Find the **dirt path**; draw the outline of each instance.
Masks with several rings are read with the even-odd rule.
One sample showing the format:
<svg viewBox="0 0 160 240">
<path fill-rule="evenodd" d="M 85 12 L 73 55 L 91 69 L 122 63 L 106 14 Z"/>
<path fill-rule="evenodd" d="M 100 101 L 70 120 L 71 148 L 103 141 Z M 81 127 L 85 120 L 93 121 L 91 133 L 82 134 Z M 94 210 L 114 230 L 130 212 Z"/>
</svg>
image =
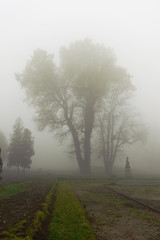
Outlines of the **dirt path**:
<svg viewBox="0 0 160 240">
<path fill-rule="evenodd" d="M 35 214 L 38 210 L 42 209 L 42 203 L 44 203 L 47 194 L 53 185 L 53 181 L 37 181 L 37 182 L 30 184 L 27 188 L 25 192 L 20 193 L 15 196 L 9 197 L 11 198 L 0 199 L 0 233 L 1 233 L 5 230 L 6 230 L 18 222 L 25 219 L 26 221 L 26 227 L 31 223 L 33 219 Z"/>
<path fill-rule="evenodd" d="M 160 215 L 152 212 L 135 203 L 125 199 L 108 190 L 107 191 L 103 185 L 95 186 L 90 186 L 79 184 L 74 184 L 73 182 L 72 186 L 81 203 L 84 208 L 87 217 L 95 232 L 96 238 L 98 240 L 160 240 Z"/>
</svg>

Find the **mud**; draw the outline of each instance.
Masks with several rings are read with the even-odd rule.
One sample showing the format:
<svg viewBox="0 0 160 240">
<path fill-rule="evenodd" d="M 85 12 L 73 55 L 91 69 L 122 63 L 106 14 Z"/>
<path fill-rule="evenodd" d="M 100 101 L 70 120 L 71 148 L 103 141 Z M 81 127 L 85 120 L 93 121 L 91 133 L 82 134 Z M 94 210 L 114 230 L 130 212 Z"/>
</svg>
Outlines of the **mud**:
<svg viewBox="0 0 160 240">
<path fill-rule="evenodd" d="M 83 207 L 88 220 L 92 226 L 94 230 L 95 234 L 97 240 L 160 240 L 160 224 L 159 217 L 160 219 L 160 214 L 154 213 L 150 211 L 144 207 L 115 194 L 106 189 L 104 184 L 95 186 L 93 185 L 90 186 L 81 184 L 80 185 L 72 183 L 73 188 Z"/>
<path fill-rule="evenodd" d="M 0 233 L 1 233 L 6 230 L 13 226 L 20 221 L 25 219 L 26 221 L 26 227 L 30 225 L 32 222 L 37 211 L 42 209 L 42 205 L 45 201 L 46 196 L 50 190 L 54 182 L 50 181 L 37 181 L 33 183 L 32 183 L 27 187 L 25 192 L 23 192 L 11 197 L 3 199 L 0 199 Z"/>
</svg>

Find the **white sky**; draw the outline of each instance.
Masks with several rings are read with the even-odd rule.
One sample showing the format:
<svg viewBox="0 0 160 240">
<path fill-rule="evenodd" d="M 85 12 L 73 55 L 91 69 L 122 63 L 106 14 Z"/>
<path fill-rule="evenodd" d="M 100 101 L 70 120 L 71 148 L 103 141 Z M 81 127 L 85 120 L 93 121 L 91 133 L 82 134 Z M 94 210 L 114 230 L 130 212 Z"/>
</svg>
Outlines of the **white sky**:
<svg viewBox="0 0 160 240">
<path fill-rule="evenodd" d="M 159 105 L 160 99 L 160 35 L 160 13 L 159 15 L 160 4 L 160 0 L 66 0 L 0 0 L 0 99 L 0 106 L 1 112 L 0 129 L 8 135 L 12 131 L 12 127 L 16 118 L 21 116 L 25 123 L 29 125 L 32 129 L 36 126 L 32 123 L 32 111 L 23 102 L 24 96 L 19 86 L 14 77 L 14 73 L 22 71 L 27 61 L 32 54 L 34 49 L 41 48 L 46 50 L 51 53 L 54 53 L 57 59 L 59 49 L 63 45 L 68 46 L 68 44 L 77 40 L 82 40 L 87 37 L 98 43 L 102 43 L 107 47 L 111 47 L 115 52 L 119 65 L 126 68 L 132 76 L 132 82 L 137 87 L 136 102 L 148 125 L 156 125 L 160 131 L 160 109 Z"/>
</svg>

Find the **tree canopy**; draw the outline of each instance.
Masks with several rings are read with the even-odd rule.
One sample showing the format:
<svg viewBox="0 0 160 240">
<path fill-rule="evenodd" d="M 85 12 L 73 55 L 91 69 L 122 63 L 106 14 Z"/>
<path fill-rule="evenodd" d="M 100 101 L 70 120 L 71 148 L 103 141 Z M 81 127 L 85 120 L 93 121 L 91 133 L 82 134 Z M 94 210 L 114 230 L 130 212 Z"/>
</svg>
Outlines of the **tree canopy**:
<svg viewBox="0 0 160 240">
<path fill-rule="evenodd" d="M 28 102 L 35 107 L 36 113 L 35 119 L 42 131 L 45 127 L 49 127 L 51 131 L 53 131 L 63 140 L 69 136 L 72 137 L 77 162 L 81 173 L 89 174 L 91 170 L 90 168 L 91 156 L 91 139 L 95 121 L 95 117 L 102 105 L 102 101 L 109 89 L 110 83 L 122 82 L 129 86 L 131 86 L 130 77 L 126 70 L 116 65 L 116 59 L 112 49 L 106 48 L 102 45 L 93 43 L 90 39 L 84 39 L 86 40 L 73 42 L 68 48 L 62 47 L 60 51 L 60 64 L 56 66 L 53 60 L 53 55 L 49 54 L 45 51 L 39 49 L 34 51 L 33 55 L 27 64 L 22 74 L 16 74 L 16 79 L 20 82 L 21 86 L 25 88 Z"/>
</svg>

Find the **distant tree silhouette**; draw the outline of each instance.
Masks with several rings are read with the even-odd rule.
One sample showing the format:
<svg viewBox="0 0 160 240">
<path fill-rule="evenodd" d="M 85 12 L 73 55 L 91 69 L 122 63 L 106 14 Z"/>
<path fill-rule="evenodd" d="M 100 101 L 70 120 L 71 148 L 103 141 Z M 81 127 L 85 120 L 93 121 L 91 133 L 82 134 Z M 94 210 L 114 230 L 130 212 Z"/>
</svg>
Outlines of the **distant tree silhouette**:
<svg viewBox="0 0 160 240">
<path fill-rule="evenodd" d="M 16 166 L 19 172 L 21 166 L 25 171 L 25 168 L 30 168 L 31 162 L 32 164 L 31 158 L 34 154 L 34 150 L 33 147 L 34 141 L 32 136 L 30 130 L 26 129 L 24 129 L 22 120 L 20 119 L 22 118 L 18 118 L 15 122 L 15 123 L 13 127 L 13 132 L 11 136 L 10 142 L 8 150 L 8 166 Z"/>
<path fill-rule="evenodd" d="M 1 175 L 2 171 L 3 163 L 1 156 L 1 147 L 0 149 L 0 181 L 2 179 Z"/>
<path fill-rule="evenodd" d="M 2 152 L 1 151 L 1 156 L 3 160 L 3 163 L 5 161 L 7 157 L 8 143 L 7 139 L 3 132 L 1 130 L 0 133 L 0 145 Z"/>
<path fill-rule="evenodd" d="M 34 141 L 30 130 L 26 128 L 25 128 L 23 132 L 22 145 L 23 156 L 23 160 L 20 163 L 21 167 L 23 167 L 24 172 L 26 168 L 30 168 L 30 166 L 32 162 L 31 158 L 34 154 L 34 150 L 33 147 Z"/>
</svg>

